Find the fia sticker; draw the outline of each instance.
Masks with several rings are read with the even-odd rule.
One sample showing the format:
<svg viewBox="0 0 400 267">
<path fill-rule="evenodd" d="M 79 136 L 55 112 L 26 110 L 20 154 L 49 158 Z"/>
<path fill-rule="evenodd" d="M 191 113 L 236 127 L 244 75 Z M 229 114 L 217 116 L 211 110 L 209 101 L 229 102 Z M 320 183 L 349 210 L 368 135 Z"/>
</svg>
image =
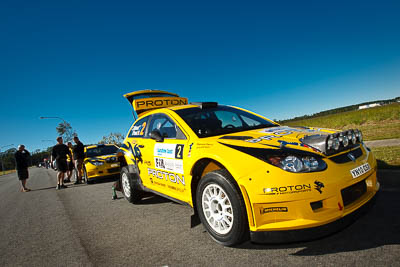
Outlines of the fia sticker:
<svg viewBox="0 0 400 267">
<path fill-rule="evenodd" d="M 182 174 L 184 173 L 183 170 L 183 164 L 182 160 L 173 159 L 157 158 L 158 157 L 154 158 L 155 166 L 156 169 L 160 169 L 171 172 Z"/>
</svg>

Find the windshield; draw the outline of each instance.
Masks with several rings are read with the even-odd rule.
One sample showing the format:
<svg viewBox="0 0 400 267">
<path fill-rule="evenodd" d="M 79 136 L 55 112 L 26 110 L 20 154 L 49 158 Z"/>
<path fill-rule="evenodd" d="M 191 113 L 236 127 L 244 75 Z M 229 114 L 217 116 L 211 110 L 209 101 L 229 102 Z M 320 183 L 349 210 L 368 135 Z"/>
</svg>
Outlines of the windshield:
<svg viewBox="0 0 400 267">
<path fill-rule="evenodd" d="M 182 118 L 197 135 L 199 137 L 206 137 L 249 130 L 278 126 L 272 122 L 242 110 L 227 106 L 217 106 L 219 107 L 202 109 L 197 107 L 179 110 L 175 110 L 176 113 L 182 117 Z"/>
<path fill-rule="evenodd" d="M 89 157 L 95 157 L 105 155 L 115 154 L 116 153 L 118 149 L 116 146 L 112 145 L 107 145 L 109 146 L 99 146 L 92 148 L 88 148 L 86 152 L 86 156 Z"/>
</svg>

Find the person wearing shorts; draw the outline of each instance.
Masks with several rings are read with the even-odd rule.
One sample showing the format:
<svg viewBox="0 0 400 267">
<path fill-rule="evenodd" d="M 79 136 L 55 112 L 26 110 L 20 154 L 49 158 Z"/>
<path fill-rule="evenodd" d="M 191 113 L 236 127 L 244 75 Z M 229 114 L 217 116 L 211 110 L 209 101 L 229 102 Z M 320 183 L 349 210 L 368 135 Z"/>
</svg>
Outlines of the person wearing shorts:
<svg viewBox="0 0 400 267">
<path fill-rule="evenodd" d="M 70 151 L 67 145 L 63 144 L 63 138 L 58 136 L 57 140 L 58 144 L 55 145 L 52 150 L 52 158 L 56 160 L 57 172 L 58 170 L 57 177 L 57 186 L 56 188 L 57 190 L 68 187 L 64 185 L 64 176 L 65 172 L 67 172 L 68 168 L 67 159 L 67 155 L 68 155 L 72 158 L 71 152 Z"/>
<path fill-rule="evenodd" d="M 18 146 L 18 149 L 15 154 L 15 158 L 17 173 L 19 179 L 21 183 L 21 187 L 20 191 L 23 192 L 28 192 L 31 190 L 30 189 L 26 187 L 26 181 L 29 177 L 29 173 L 28 171 L 30 154 L 26 149 L 25 151 L 25 146 L 21 144 L 21 145 Z"/>
<path fill-rule="evenodd" d="M 84 150 L 84 146 L 77 136 L 76 135 L 73 139 L 76 144 L 73 149 L 73 156 L 75 161 L 75 165 L 77 172 L 77 179 L 75 183 L 76 184 L 78 184 L 82 182 L 83 164 L 83 163 L 85 156 Z"/>
</svg>

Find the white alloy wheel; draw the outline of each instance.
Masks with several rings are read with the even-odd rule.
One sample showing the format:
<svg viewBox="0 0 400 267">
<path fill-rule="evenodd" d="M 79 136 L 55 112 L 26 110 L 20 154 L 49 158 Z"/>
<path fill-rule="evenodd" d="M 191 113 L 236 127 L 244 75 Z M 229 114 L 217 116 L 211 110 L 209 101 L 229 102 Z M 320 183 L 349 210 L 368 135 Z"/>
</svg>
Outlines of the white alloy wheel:
<svg viewBox="0 0 400 267">
<path fill-rule="evenodd" d="M 215 232 L 222 235 L 227 234 L 232 228 L 234 220 L 233 211 L 232 205 L 230 200 L 223 188 L 216 184 L 212 183 L 212 184 L 207 185 L 202 194 L 202 204 L 204 216 L 208 223 Z"/>
<path fill-rule="evenodd" d="M 123 189 L 124 193 L 127 198 L 130 198 L 131 194 L 131 191 L 129 178 L 127 174 L 127 173 L 123 172 L 121 177 Z"/>
</svg>

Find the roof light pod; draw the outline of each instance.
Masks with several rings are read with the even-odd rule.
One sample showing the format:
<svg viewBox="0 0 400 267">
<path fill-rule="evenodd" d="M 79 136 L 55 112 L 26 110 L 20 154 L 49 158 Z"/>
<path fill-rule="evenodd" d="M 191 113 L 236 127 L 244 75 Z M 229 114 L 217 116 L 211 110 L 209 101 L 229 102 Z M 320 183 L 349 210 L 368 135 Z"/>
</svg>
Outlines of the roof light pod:
<svg viewBox="0 0 400 267">
<path fill-rule="evenodd" d="M 344 147 L 347 147 L 349 144 L 349 140 L 346 134 L 345 136 L 344 134 L 342 143 Z"/>
<path fill-rule="evenodd" d="M 356 136 L 353 130 L 350 130 L 348 136 L 349 140 L 351 140 L 352 144 L 356 144 L 357 140 Z"/>
<path fill-rule="evenodd" d="M 360 130 L 356 129 L 355 132 L 356 137 L 360 143 L 361 142 L 363 141 L 363 137 L 362 134 Z"/>
<path fill-rule="evenodd" d="M 339 139 L 335 137 L 332 135 L 331 135 L 328 140 L 328 149 L 332 149 L 337 150 L 339 149 L 340 145 Z"/>
</svg>

